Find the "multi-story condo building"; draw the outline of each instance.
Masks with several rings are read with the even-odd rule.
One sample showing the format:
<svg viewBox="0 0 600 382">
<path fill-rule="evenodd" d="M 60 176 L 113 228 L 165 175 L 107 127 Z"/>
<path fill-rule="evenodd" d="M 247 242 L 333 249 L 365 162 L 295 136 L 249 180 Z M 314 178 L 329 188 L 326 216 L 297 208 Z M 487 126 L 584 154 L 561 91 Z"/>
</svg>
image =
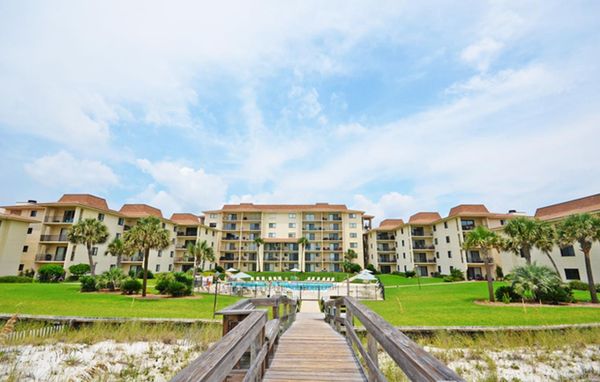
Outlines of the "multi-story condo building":
<svg viewBox="0 0 600 382">
<path fill-rule="evenodd" d="M 421 276 L 429 276 L 439 274 L 448 274 L 454 268 L 462 270 L 469 279 L 477 279 L 485 277 L 485 268 L 479 250 L 466 251 L 462 248 L 466 234 L 477 226 L 482 225 L 492 229 L 504 225 L 507 220 L 518 215 L 512 213 L 506 214 L 490 213 L 484 205 L 459 205 L 451 209 L 447 217 L 443 218 L 436 212 L 420 212 L 412 215 L 406 224 L 400 219 L 389 219 L 382 221 L 379 227 L 368 234 L 368 241 L 369 261 L 382 272 L 398 271 L 402 272 L 415 271 Z"/>
<path fill-rule="evenodd" d="M 553 223 L 558 223 L 570 215 L 581 213 L 588 213 L 595 216 L 600 216 L 600 194 L 594 195 L 560 203 L 543 207 L 536 209 L 535 218 Z M 575 244 L 560 248 L 557 244 L 550 253 L 558 268 L 560 275 L 565 281 L 576 280 L 581 280 L 587 282 L 587 274 L 583 255 L 578 244 Z M 526 261 L 521 257 L 509 252 L 502 252 L 500 261 L 505 271 L 510 272 L 515 266 L 524 265 Z M 592 272 L 596 283 L 600 282 L 600 243 L 596 242 L 592 244 L 591 254 Z M 532 261 L 552 268 L 552 264 L 546 254 L 534 248 L 531 253 Z"/>
<path fill-rule="evenodd" d="M 28 247 L 25 243 L 25 239 L 28 232 L 30 224 L 39 222 L 32 218 L 24 217 L 0 212 L 0 276 L 13 275 L 19 270 L 21 254 L 23 252 L 28 252 Z"/>
<path fill-rule="evenodd" d="M 306 205 L 257 205 L 250 203 L 224 205 L 220 210 L 206 211 L 206 223 L 219 231 L 219 263 L 226 268 L 235 268 L 248 271 L 282 271 L 296 268 L 303 271 L 341 271 L 345 252 L 352 248 L 359 256 L 353 261 L 363 266 L 363 212 L 349 209 L 344 205 L 336 205 L 325 203 Z M 309 241 L 304 248 L 297 243 L 302 236 Z"/>
<path fill-rule="evenodd" d="M 19 271 L 32 269 L 37 270 L 42 264 L 60 264 L 67 270 L 70 265 L 88 262 L 87 250 L 84 246 L 70 243 L 67 237 L 68 231 L 73 224 L 83 219 L 92 218 L 103 222 L 108 227 L 109 235 L 107 242 L 93 247 L 93 255 L 97 274 L 107 270 L 116 265 L 116 258 L 107 253 L 107 247 L 110 241 L 116 238 L 120 238 L 139 218 L 151 215 L 157 217 L 162 220 L 163 227 L 169 230 L 172 236 L 172 245 L 167 249 L 160 251 L 151 251 L 149 269 L 156 272 L 172 270 L 175 244 L 175 226 L 173 222 L 163 218 L 160 210 L 143 204 L 126 204 L 118 211 L 110 209 L 105 199 L 96 196 L 85 194 L 65 194 L 57 202 L 39 203 L 32 201 L 17 205 L 4 207 L 11 216 L 26 218 L 37 219 L 37 221 L 29 223 L 22 252 L 19 261 L 18 269 L 11 272 L 13 274 Z M 143 259 L 141 254 L 136 254 L 122 259 L 122 265 L 125 272 L 141 269 Z"/>
<path fill-rule="evenodd" d="M 213 248 L 215 259 L 218 254 L 218 232 L 215 228 L 209 227 L 204 224 L 204 217 L 195 215 L 190 213 L 174 213 L 169 219 L 177 225 L 176 235 L 177 235 L 175 250 L 174 266 L 176 271 L 186 271 L 193 268 L 194 262 L 194 258 L 190 256 L 187 250 L 189 244 L 193 244 L 202 241 L 206 241 L 209 247 Z M 217 261 L 204 263 L 206 269 L 213 269 Z M 197 264 L 199 268 L 203 264 Z"/>
</svg>

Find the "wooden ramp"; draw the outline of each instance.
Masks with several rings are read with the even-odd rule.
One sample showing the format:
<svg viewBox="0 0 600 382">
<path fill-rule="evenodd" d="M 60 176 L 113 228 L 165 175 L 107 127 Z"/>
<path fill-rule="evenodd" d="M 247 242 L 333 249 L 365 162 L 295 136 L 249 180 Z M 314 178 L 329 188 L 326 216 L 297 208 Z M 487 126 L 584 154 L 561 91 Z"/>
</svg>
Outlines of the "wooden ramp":
<svg viewBox="0 0 600 382">
<path fill-rule="evenodd" d="M 271 382 L 296 381 L 367 381 L 361 369 L 345 338 L 324 321 L 323 314 L 319 312 L 311 312 L 311 307 L 307 306 L 308 301 L 303 301 L 302 311 L 296 315 L 296 320 L 291 326 L 280 338 L 278 347 L 263 380 Z"/>
</svg>

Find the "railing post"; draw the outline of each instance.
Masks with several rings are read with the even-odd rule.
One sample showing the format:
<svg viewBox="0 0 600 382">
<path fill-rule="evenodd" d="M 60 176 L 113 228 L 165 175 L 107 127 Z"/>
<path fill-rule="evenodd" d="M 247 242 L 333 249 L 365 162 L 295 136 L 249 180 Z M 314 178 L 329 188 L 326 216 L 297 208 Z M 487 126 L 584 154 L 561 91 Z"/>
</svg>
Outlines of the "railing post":
<svg viewBox="0 0 600 382">
<path fill-rule="evenodd" d="M 340 304 L 336 301 L 335 307 L 335 311 L 334 322 L 336 330 L 339 332 L 341 331 L 340 323 L 339 322 L 341 307 L 342 304 Z"/>
<path fill-rule="evenodd" d="M 369 356 L 372 360 L 376 367 L 379 369 L 378 356 L 378 346 L 377 342 L 373 336 L 368 332 L 367 333 L 367 351 Z M 371 379 L 375 380 L 376 376 L 376 375 L 375 371 L 369 370 L 369 377 L 370 381 Z"/>
<path fill-rule="evenodd" d="M 273 319 L 278 319 L 279 317 L 279 299 L 276 299 L 275 304 L 274 304 L 272 309 L 273 313 Z"/>
</svg>

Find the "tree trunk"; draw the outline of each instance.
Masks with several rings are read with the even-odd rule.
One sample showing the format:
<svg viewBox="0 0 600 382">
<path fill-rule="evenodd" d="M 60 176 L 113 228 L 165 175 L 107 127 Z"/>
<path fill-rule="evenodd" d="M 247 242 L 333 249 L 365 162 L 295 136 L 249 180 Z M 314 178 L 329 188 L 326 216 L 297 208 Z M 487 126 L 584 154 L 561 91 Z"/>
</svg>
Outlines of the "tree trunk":
<svg viewBox="0 0 600 382">
<path fill-rule="evenodd" d="M 194 254 L 193 272 L 193 292 L 195 289 L 196 285 L 197 267 L 197 256 L 195 255 Z"/>
<path fill-rule="evenodd" d="M 588 250 L 584 252 L 584 256 L 586 268 L 586 272 L 587 276 L 589 289 L 592 303 L 599 303 L 593 277 L 591 261 L 590 256 L 590 250 Z"/>
<path fill-rule="evenodd" d="M 142 297 L 146 297 L 147 291 L 147 285 L 148 267 L 150 248 L 146 248 L 144 254 L 144 271 L 143 276 L 142 293 Z"/>
<path fill-rule="evenodd" d="M 87 254 L 88 254 L 88 258 L 90 269 L 90 273 L 93 278 L 95 275 L 95 266 L 92 254 L 92 246 L 88 244 L 86 244 Z"/>
<path fill-rule="evenodd" d="M 560 275 L 560 271 L 556 263 L 549 252 L 545 252 L 546 255 L 550 261 L 556 272 L 562 280 L 562 277 Z"/>
<path fill-rule="evenodd" d="M 491 271 L 492 271 L 491 266 L 491 261 L 490 263 L 491 258 L 486 254 L 485 262 L 486 274 L 486 275 L 489 297 L 490 302 L 495 302 L 495 301 L 492 276 Z"/>
<path fill-rule="evenodd" d="M 119 254 L 117 256 L 117 261 L 116 265 L 118 269 L 121 269 L 122 256 L 123 255 Z"/>
<path fill-rule="evenodd" d="M 526 263 L 528 266 L 531 265 L 531 249 L 529 248 L 523 248 L 523 253 L 525 257 Z"/>
</svg>

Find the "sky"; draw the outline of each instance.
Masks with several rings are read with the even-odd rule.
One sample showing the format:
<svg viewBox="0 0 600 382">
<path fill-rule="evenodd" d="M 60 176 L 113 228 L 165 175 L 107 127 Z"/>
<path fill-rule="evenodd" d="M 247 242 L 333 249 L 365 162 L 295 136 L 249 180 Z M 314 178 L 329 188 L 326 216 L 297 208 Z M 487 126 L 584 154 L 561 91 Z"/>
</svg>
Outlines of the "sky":
<svg viewBox="0 0 600 382">
<path fill-rule="evenodd" d="M 173 212 L 199 213 L 229 203 L 343 203 L 381 218 L 406 217 L 418 211 L 438 210 L 444 216 L 452 206 L 462 203 L 484 203 L 491 211 L 504 212 L 511 209 L 532 213 L 538 207 L 600 192 L 600 2 L 596 1 L 307 1 L 85 1 L 0 1 L 0 206 L 26 200 L 53 201 L 64 193 L 92 193 L 106 198 L 113 209 L 127 202 L 147 203 L 161 208 L 166 217 Z"/>
</svg>

